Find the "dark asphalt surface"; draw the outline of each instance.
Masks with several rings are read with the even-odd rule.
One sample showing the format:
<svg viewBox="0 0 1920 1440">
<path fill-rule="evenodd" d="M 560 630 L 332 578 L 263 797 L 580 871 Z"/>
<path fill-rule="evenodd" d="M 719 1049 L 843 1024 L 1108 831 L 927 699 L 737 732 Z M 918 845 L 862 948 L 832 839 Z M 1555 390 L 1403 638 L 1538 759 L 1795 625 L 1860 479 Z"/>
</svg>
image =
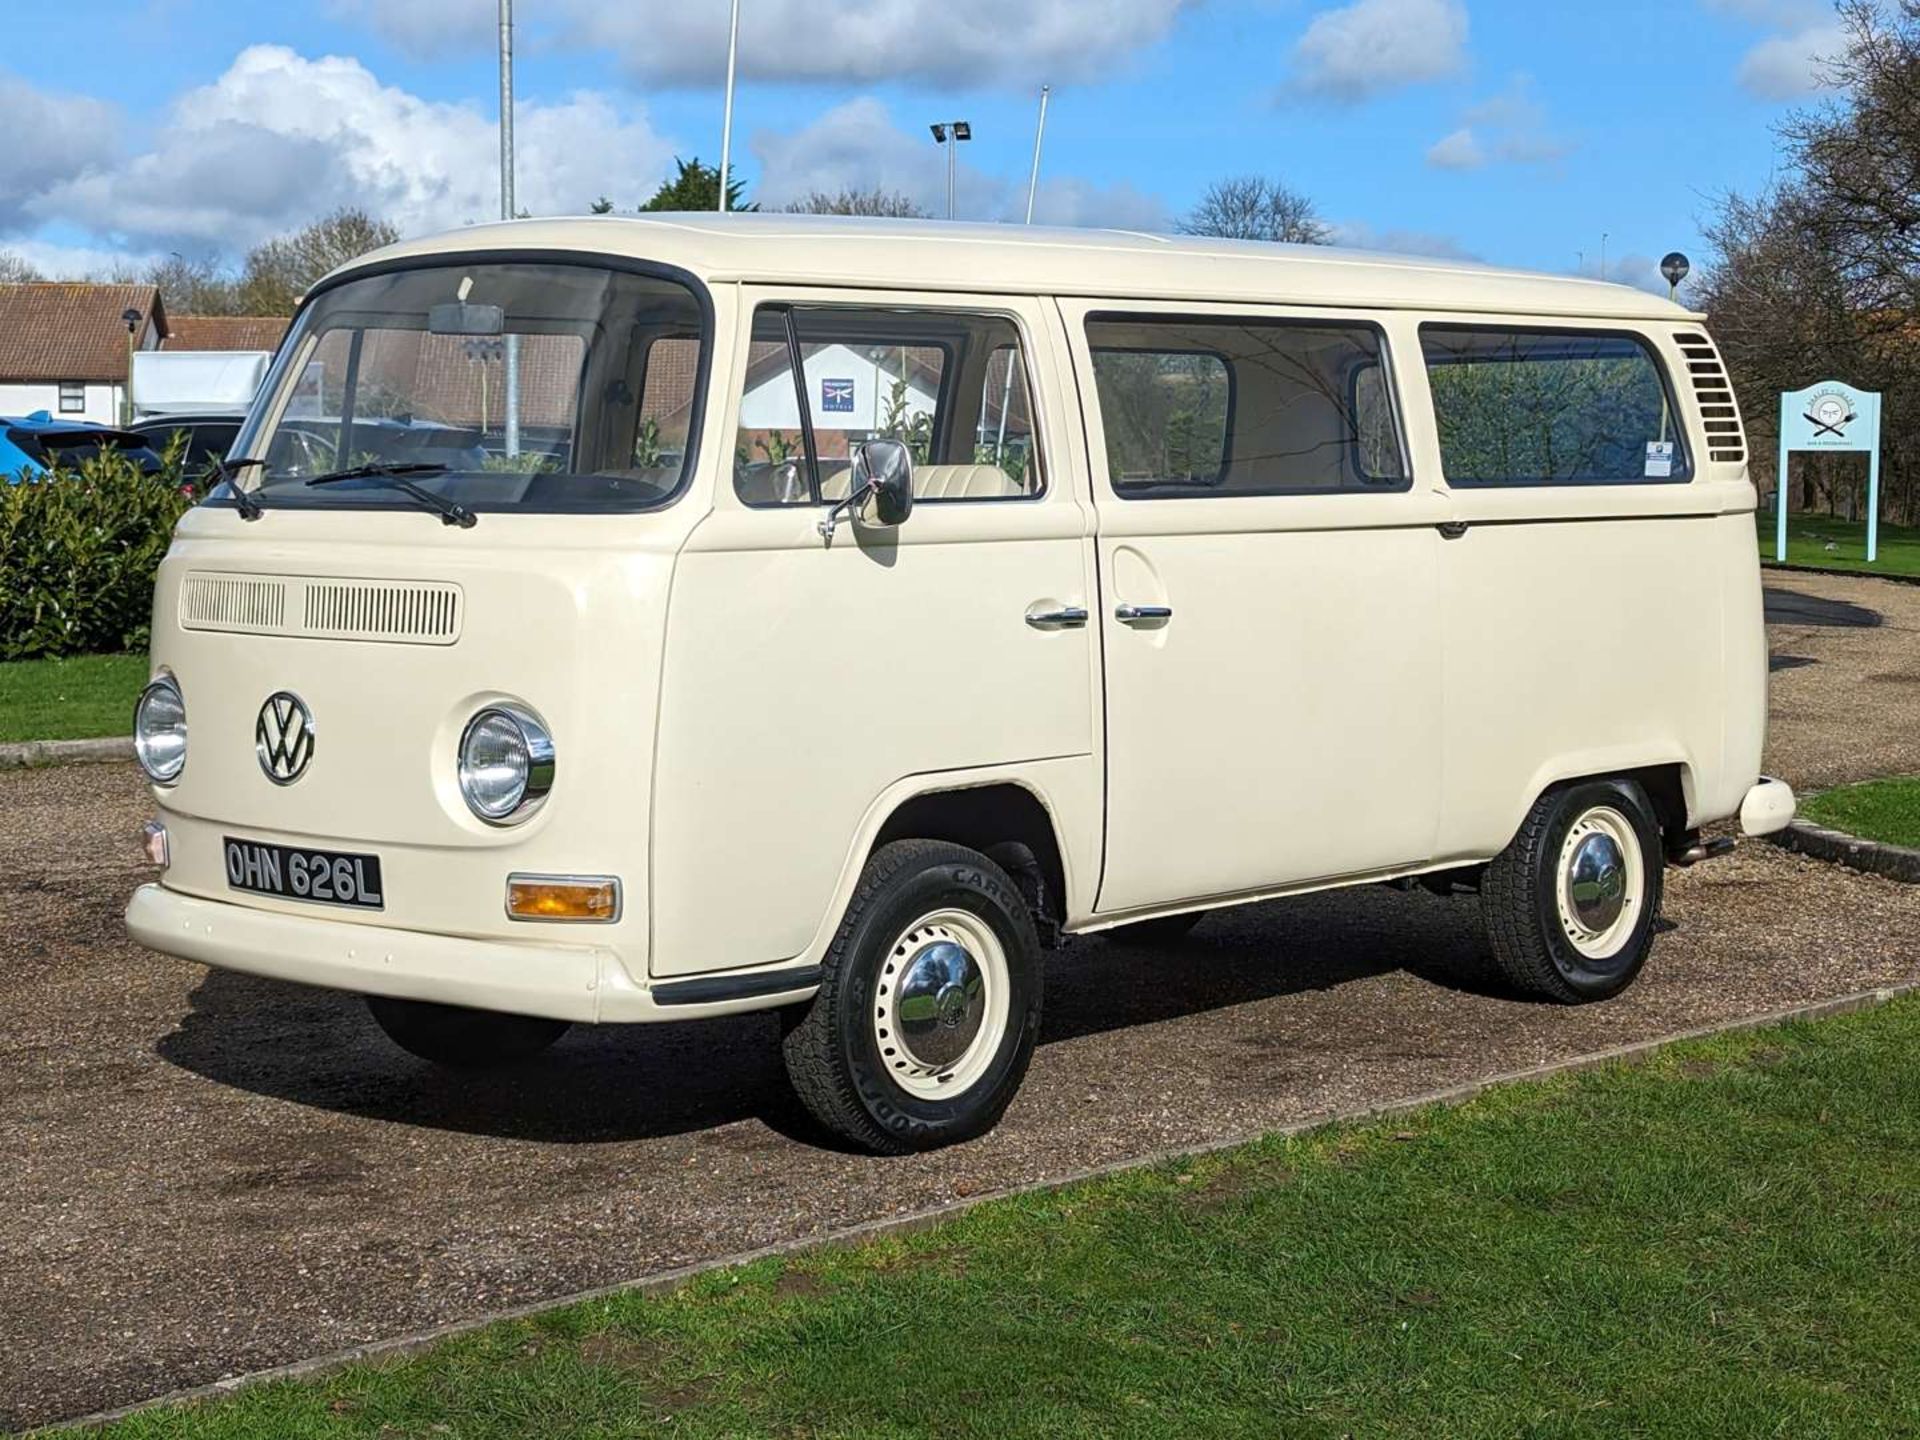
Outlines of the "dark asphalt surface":
<svg viewBox="0 0 1920 1440">
<path fill-rule="evenodd" d="M 1372 888 L 1275 904 L 1210 919 L 1183 946 L 1157 953 L 1086 940 L 1051 959 L 1044 1038 L 1024 1092 L 997 1133 L 974 1145 L 910 1160 L 874 1160 L 823 1147 L 786 1094 L 770 1018 L 573 1033 L 539 1061 L 510 1074 L 476 1078 L 439 1073 L 388 1046 L 355 998 L 205 970 L 139 950 L 120 928 L 147 799 L 133 775 L 115 766 L 0 775 L 0 989 L 8 1014 L 0 1048 L 0 1326 L 0 1425 L 40 1423 L 365 1341 L 1174 1146 L 1191 1145 L 1705 1023 L 1920 977 L 1920 892 L 1758 846 L 1671 879 L 1665 931 L 1644 981 L 1618 1003 L 1576 1011 L 1510 1001 L 1476 980 L 1482 948 L 1475 904 Z M 1892 671 L 1913 664 L 1913 631 L 1892 625 L 1873 630 L 1804 628 L 1792 641 L 1815 665 L 1776 676 L 1775 686 L 1809 683 L 1823 666 Z M 1788 752 L 1831 749 L 1806 726 L 1843 723 L 1809 703 L 1775 721 Z"/>
</svg>

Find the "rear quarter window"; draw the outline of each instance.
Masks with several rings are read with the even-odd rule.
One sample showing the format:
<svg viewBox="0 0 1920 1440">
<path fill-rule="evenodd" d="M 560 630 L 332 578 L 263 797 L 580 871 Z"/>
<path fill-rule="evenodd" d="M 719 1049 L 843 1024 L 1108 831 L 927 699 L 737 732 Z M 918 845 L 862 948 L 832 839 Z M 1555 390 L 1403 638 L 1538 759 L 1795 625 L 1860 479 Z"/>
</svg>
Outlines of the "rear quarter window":
<svg viewBox="0 0 1920 1440">
<path fill-rule="evenodd" d="M 1663 366 L 1646 340 L 1630 333 L 1447 325 L 1421 328 L 1446 481 L 1455 487 L 1626 484 L 1676 482 L 1691 478 L 1691 460 Z"/>
</svg>

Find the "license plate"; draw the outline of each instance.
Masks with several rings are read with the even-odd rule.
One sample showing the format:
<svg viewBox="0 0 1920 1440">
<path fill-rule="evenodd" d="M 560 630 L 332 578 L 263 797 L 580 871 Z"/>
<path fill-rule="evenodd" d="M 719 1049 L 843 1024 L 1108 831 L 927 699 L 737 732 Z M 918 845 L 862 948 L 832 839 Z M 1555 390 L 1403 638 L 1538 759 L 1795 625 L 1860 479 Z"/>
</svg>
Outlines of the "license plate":
<svg viewBox="0 0 1920 1440">
<path fill-rule="evenodd" d="M 224 864 L 231 889 L 297 900 L 379 910 L 384 904 L 380 862 L 377 856 L 292 847 L 225 837 Z"/>
</svg>

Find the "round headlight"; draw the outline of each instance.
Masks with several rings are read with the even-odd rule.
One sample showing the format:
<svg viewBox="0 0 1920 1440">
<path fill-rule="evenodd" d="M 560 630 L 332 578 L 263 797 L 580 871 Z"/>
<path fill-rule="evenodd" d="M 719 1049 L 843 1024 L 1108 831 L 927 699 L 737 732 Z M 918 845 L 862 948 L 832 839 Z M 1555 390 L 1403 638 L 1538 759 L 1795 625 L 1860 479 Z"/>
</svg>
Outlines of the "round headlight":
<svg viewBox="0 0 1920 1440">
<path fill-rule="evenodd" d="M 179 686 L 171 675 L 163 674 L 147 686 L 137 702 L 134 720 L 134 737 L 136 757 L 142 769 L 153 782 L 164 785 L 174 783 L 182 773 L 187 757 L 188 732 L 185 705 Z"/>
<path fill-rule="evenodd" d="M 502 704 L 483 709 L 468 723 L 459 748 L 459 783 L 462 794 L 473 814 L 492 824 L 516 824 L 530 817 L 543 801 L 553 785 L 556 756 L 550 734 L 536 716 L 518 705 Z"/>
</svg>

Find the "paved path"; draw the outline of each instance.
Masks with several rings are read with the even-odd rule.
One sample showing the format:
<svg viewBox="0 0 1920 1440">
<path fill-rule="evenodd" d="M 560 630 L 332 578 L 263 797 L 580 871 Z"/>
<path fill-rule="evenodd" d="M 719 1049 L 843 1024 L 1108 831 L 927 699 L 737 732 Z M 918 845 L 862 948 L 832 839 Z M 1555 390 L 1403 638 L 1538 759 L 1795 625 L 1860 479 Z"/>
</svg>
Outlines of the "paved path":
<svg viewBox="0 0 1920 1440">
<path fill-rule="evenodd" d="M 1375 888 L 1267 906 L 1207 921 L 1183 947 L 1159 954 L 1088 940 L 1052 958 L 1045 1035 L 1025 1091 L 993 1137 L 939 1155 L 882 1162 L 816 1144 L 784 1091 L 771 1018 L 572 1034 L 538 1063 L 511 1075 L 475 1078 L 439 1074 L 389 1047 L 354 998 L 207 971 L 138 950 L 119 928 L 146 796 L 130 774 L 113 766 L 0 775 L 0 1001 L 0 1278 L 0 1425 L 46 1421 L 424 1326 L 1160 1149 L 1209 1140 L 1722 1019 L 1920 977 L 1920 892 L 1759 847 L 1672 879 L 1665 933 L 1644 982 L 1616 1004 L 1575 1011 L 1517 1003 L 1460 980 L 1481 950 L 1474 904 Z M 1826 700 L 1802 676 L 1900 674 L 1915 666 L 1913 622 L 1876 594 L 1845 596 L 1888 615 L 1876 630 L 1809 627 L 1782 636 L 1812 664 L 1776 675 L 1781 770 L 1809 755 L 1830 770 L 1860 763 L 1857 708 L 1833 731 Z"/>
</svg>

